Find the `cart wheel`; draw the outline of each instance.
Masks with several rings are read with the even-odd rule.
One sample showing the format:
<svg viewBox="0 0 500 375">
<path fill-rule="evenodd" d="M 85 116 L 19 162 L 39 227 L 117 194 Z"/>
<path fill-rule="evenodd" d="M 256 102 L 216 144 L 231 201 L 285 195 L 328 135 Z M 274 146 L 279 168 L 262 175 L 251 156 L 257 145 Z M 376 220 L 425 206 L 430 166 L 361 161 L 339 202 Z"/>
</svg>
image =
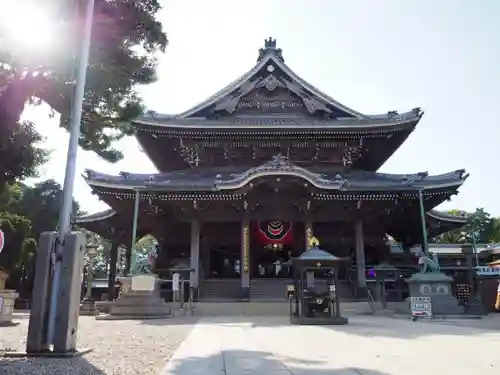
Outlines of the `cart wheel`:
<svg viewBox="0 0 500 375">
<path fill-rule="evenodd" d="M 411 317 L 411 319 L 413 322 L 417 321 L 417 317 Z"/>
</svg>

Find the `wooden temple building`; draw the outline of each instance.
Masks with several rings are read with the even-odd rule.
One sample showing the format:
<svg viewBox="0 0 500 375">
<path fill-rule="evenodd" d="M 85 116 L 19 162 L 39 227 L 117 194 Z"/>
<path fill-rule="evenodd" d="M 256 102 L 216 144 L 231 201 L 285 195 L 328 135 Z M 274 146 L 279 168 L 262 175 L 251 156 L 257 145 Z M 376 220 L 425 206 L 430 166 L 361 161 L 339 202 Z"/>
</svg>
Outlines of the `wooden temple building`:
<svg viewBox="0 0 500 375">
<path fill-rule="evenodd" d="M 135 134 L 143 150 L 158 169 L 158 173 L 144 174 L 122 172 L 118 175 L 109 175 L 89 170 L 84 177 L 94 193 L 112 208 L 104 212 L 77 218 L 77 224 L 112 240 L 115 245 L 128 247 L 143 235 L 153 234 L 159 243 L 158 269 L 167 269 L 183 258 L 191 268 L 190 285 L 195 290 L 209 280 L 218 279 L 232 280 L 243 298 L 251 297 L 253 281 L 264 278 L 287 278 L 287 261 L 303 252 L 313 235 L 319 240 L 322 248 L 337 256 L 351 257 L 352 277 L 346 269 L 343 276 L 357 288 L 366 288 L 366 265 L 391 260 L 387 239 L 388 233 L 406 248 L 427 242 L 427 238 L 464 225 L 465 219 L 446 215 L 432 209 L 454 195 L 468 176 L 462 169 L 439 175 L 425 173 L 391 174 L 377 172 L 384 163 L 404 142 L 422 118 L 423 112 L 419 107 L 403 113 L 393 110 L 377 115 L 366 115 L 341 104 L 294 73 L 285 62 L 282 50 L 277 47 L 276 40 L 269 38 L 259 52 L 256 66 L 203 102 L 180 114 L 170 115 L 151 113 L 134 121 Z"/>
</svg>

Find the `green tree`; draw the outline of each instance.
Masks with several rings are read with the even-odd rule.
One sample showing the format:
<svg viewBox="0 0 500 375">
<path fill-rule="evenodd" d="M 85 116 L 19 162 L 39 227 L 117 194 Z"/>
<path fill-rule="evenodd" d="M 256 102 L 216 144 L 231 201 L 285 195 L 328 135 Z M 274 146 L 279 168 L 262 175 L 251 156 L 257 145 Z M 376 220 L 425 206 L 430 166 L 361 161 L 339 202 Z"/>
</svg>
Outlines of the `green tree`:
<svg viewBox="0 0 500 375">
<path fill-rule="evenodd" d="M 0 193 L 5 191 L 7 185 L 17 182 L 30 177 L 35 177 L 39 166 L 47 161 L 48 152 L 40 147 L 43 138 L 36 130 L 33 123 L 29 122 L 16 122 L 8 126 L 2 120 L 0 108 Z"/>
<path fill-rule="evenodd" d="M 4 232 L 5 240 L 4 247 L 0 255 L 0 290 L 4 289 L 6 278 L 11 274 L 19 269 L 22 263 L 22 259 L 29 255 L 25 252 L 28 251 L 33 252 L 33 244 L 30 238 L 31 224 L 29 220 L 21 216 L 4 212 L 0 212 L 0 229 Z"/>
<path fill-rule="evenodd" d="M 463 217 L 467 217 L 467 222 L 463 227 L 444 233 L 433 240 L 438 243 L 456 243 L 460 244 L 467 243 L 473 243 L 473 236 L 476 243 L 496 243 L 500 238 L 500 222 L 496 219 L 491 217 L 491 215 L 482 208 L 477 208 L 474 213 L 469 213 L 459 210 L 453 210 L 448 212 L 449 214 Z"/>
<path fill-rule="evenodd" d="M 478 242 L 481 242 L 483 239 L 485 243 L 500 243 L 500 218 L 494 218 L 493 216 L 485 226 Z"/>
<path fill-rule="evenodd" d="M 96 0 L 88 74 L 84 100 L 80 146 L 84 149 L 93 151 L 108 161 L 117 161 L 124 156 L 112 146 L 113 142 L 130 133 L 129 121 L 144 110 L 136 91 L 136 85 L 153 83 L 156 79 L 156 53 L 164 50 L 167 44 L 167 38 L 160 23 L 155 18 L 160 8 L 159 0 Z M 60 113 L 60 126 L 68 129 L 71 98 L 75 83 L 74 74 L 82 32 L 82 25 L 75 16 L 74 1 L 69 1 L 66 9 L 58 9 L 53 15 L 58 34 L 67 36 L 58 40 L 59 44 L 52 49 L 65 52 L 39 55 L 28 57 L 19 53 L 7 34 L 0 29 L 0 125 L 3 129 L 1 136 L 18 127 L 20 118 L 26 104 L 42 101 L 48 104 L 54 112 Z M 13 148 L 7 143 L 0 150 L 0 160 L 4 160 Z M 80 6 L 84 7 L 86 1 L 81 1 Z M 23 0 L 35 3 L 40 3 L 34 0 Z"/>
<path fill-rule="evenodd" d="M 9 188 L 9 194 L 12 196 L 10 202 L 6 208 L 10 213 L 19 215 L 27 218 L 31 221 L 32 228 L 31 235 L 37 240 L 42 232 L 55 230 L 58 225 L 58 219 L 63 197 L 63 191 L 61 185 L 51 179 L 37 183 L 32 186 L 21 184 L 14 185 Z M 79 215 L 79 206 L 77 202 L 73 200 L 73 215 Z"/>
<path fill-rule="evenodd" d="M 46 180 L 31 186 L 20 183 L 11 185 L 0 195 L 0 226 L 4 231 L 7 239 L 4 251 L 0 255 L 0 266 L 6 273 L 10 274 L 11 285 L 18 285 L 21 280 L 29 277 L 24 266 L 28 265 L 36 253 L 37 249 L 36 245 L 41 232 L 56 230 L 58 223 L 58 219 L 63 193 L 61 186 L 53 180 Z M 79 205 L 74 200 L 73 205 L 73 211 L 75 215 L 79 212 Z"/>
<path fill-rule="evenodd" d="M 488 230 L 490 227 L 491 219 L 491 215 L 482 208 L 477 208 L 475 212 L 471 215 L 468 218 L 466 226 L 464 228 L 466 235 L 467 242 L 472 243 L 475 241 L 477 243 L 489 243 L 490 241 Z"/>
</svg>

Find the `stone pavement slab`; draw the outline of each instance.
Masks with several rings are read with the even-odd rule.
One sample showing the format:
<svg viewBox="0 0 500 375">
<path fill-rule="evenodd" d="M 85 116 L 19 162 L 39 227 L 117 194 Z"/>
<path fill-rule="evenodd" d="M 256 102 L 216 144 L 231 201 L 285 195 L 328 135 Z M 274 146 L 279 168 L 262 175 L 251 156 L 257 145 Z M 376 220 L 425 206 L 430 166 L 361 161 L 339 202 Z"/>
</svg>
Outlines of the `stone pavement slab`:
<svg viewBox="0 0 500 375">
<path fill-rule="evenodd" d="M 202 319 L 164 368 L 162 375 L 186 375 L 190 374 L 219 375 L 287 374 L 300 375 L 414 375 L 433 375 L 449 373 L 456 375 L 484 374 L 500 375 L 500 319 L 486 320 L 482 325 L 477 322 L 471 327 L 461 324 L 430 322 L 415 322 L 384 317 L 364 316 L 351 318 L 349 325 L 340 327 L 290 326 L 286 319 L 273 317 Z"/>
</svg>

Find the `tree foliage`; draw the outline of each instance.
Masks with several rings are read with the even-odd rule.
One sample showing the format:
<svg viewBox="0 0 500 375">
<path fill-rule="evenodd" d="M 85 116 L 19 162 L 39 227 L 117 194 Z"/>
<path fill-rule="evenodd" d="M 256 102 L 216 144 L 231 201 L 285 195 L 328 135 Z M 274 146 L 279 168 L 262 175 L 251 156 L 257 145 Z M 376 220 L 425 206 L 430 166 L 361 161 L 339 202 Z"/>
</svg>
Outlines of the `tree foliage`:
<svg viewBox="0 0 500 375">
<path fill-rule="evenodd" d="M 3 126 L 4 122 L 0 122 L 0 192 L 4 191 L 7 185 L 23 180 L 23 179 L 36 176 L 38 168 L 47 160 L 48 153 L 40 147 L 43 138 L 36 130 L 33 123 L 29 122 L 16 122 L 10 126 Z"/>
<path fill-rule="evenodd" d="M 464 227 L 444 233 L 433 240 L 438 243 L 455 243 L 460 244 L 477 242 L 475 243 L 496 243 L 500 242 L 500 219 L 491 217 L 491 215 L 482 208 L 478 208 L 474 213 L 468 213 L 464 211 L 456 210 L 449 211 L 448 213 L 455 216 L 468 217 L 467 222 Z"/>
<path fill-rule="evenodd" d="M 42 232 L 55 230 L 58 226 L 59 213 L 63 199 L 63 191 L 61 185 L 52 179 L 37 183 L 32 186 L 21 184 L 14 185 L 10 189 L 11 200 L 6 209 L 10 212 L 28 218 L 31 222 L 32 228 L 31 235 L 37 240 Z M 73 200 L 73 215 L 79 215 L 79 206 L 77 202 Z"/>
<path fill-rule="evenodd" d="M 155 18 L 160 8 L 159 0 L 96 0 L 95 7 L 90 56 L 84 100 L 80 146 L 87 150 L 91 150 L 107 160 L 115 162 L 124 156 L 112 146 L 113 142 L 131 132 L 128 122 L 142 112 L 143 106 L 135 90 L 136 85 L 153 83 L 156 79 L 156 53 L 165 49 L 168 41 L 161 25 Z M 74 68 L 78 59 L 79 44 L 82 38 L 83 16 L 75 16 L 74 2 L 65 2 L 67 9 L 54 11 L 54 26 L 63 38 L 59 38 L 53 49 L 56 53 L 28 57 L 19 53 L 7 35 L 0 30 L 0 124 L 2 136 L 19 127 L 19 120 L 26 104 L 40 100 L 47 103 L 54 111 L 60 114 L 60 125 L 68 129 L 69 123 L 71 98 L 75 83 Z M 0 161 L 11 150 L 5 146 L 0 152 Z M 82 9 L 87 2 L 80 1 Z M 24 0 L 31 1 L 36 5 L 40 1 Z"/>
<path fill-rule="evenodd" d="M 63 191 L 60 185 L 53 180 L 47 180 L 31 186 L 20 183 L 9 186 L 0 196 L 0 227 L 4 231 L 6 239 L 5 247 L 0 256 L 0 266 L 10 273 L 19 269 L 20 265 L 25 264 L 36 254 L 37 248 L 36 244 L 42 232 L 55 230 L 57 228 L 59 212 L 62 202 Z M 78 204 L 73 201 L 73 211 L 76 215 L 79 210 Z"/>
<path fill-rule="evenodd" d="M 8 273 L 8 274 L 18 269 L 23 259 L 30 256 L 26 251 L 34 252 L 35 248 L 33 246 L 33 241 L 30 240 L 31 224 L 28 218 L 6 212 L 0 212 L 0 229 L 4 232 L 5 240 L 4 247 L 0 255 L 0 269 Z"/>
</svg>

